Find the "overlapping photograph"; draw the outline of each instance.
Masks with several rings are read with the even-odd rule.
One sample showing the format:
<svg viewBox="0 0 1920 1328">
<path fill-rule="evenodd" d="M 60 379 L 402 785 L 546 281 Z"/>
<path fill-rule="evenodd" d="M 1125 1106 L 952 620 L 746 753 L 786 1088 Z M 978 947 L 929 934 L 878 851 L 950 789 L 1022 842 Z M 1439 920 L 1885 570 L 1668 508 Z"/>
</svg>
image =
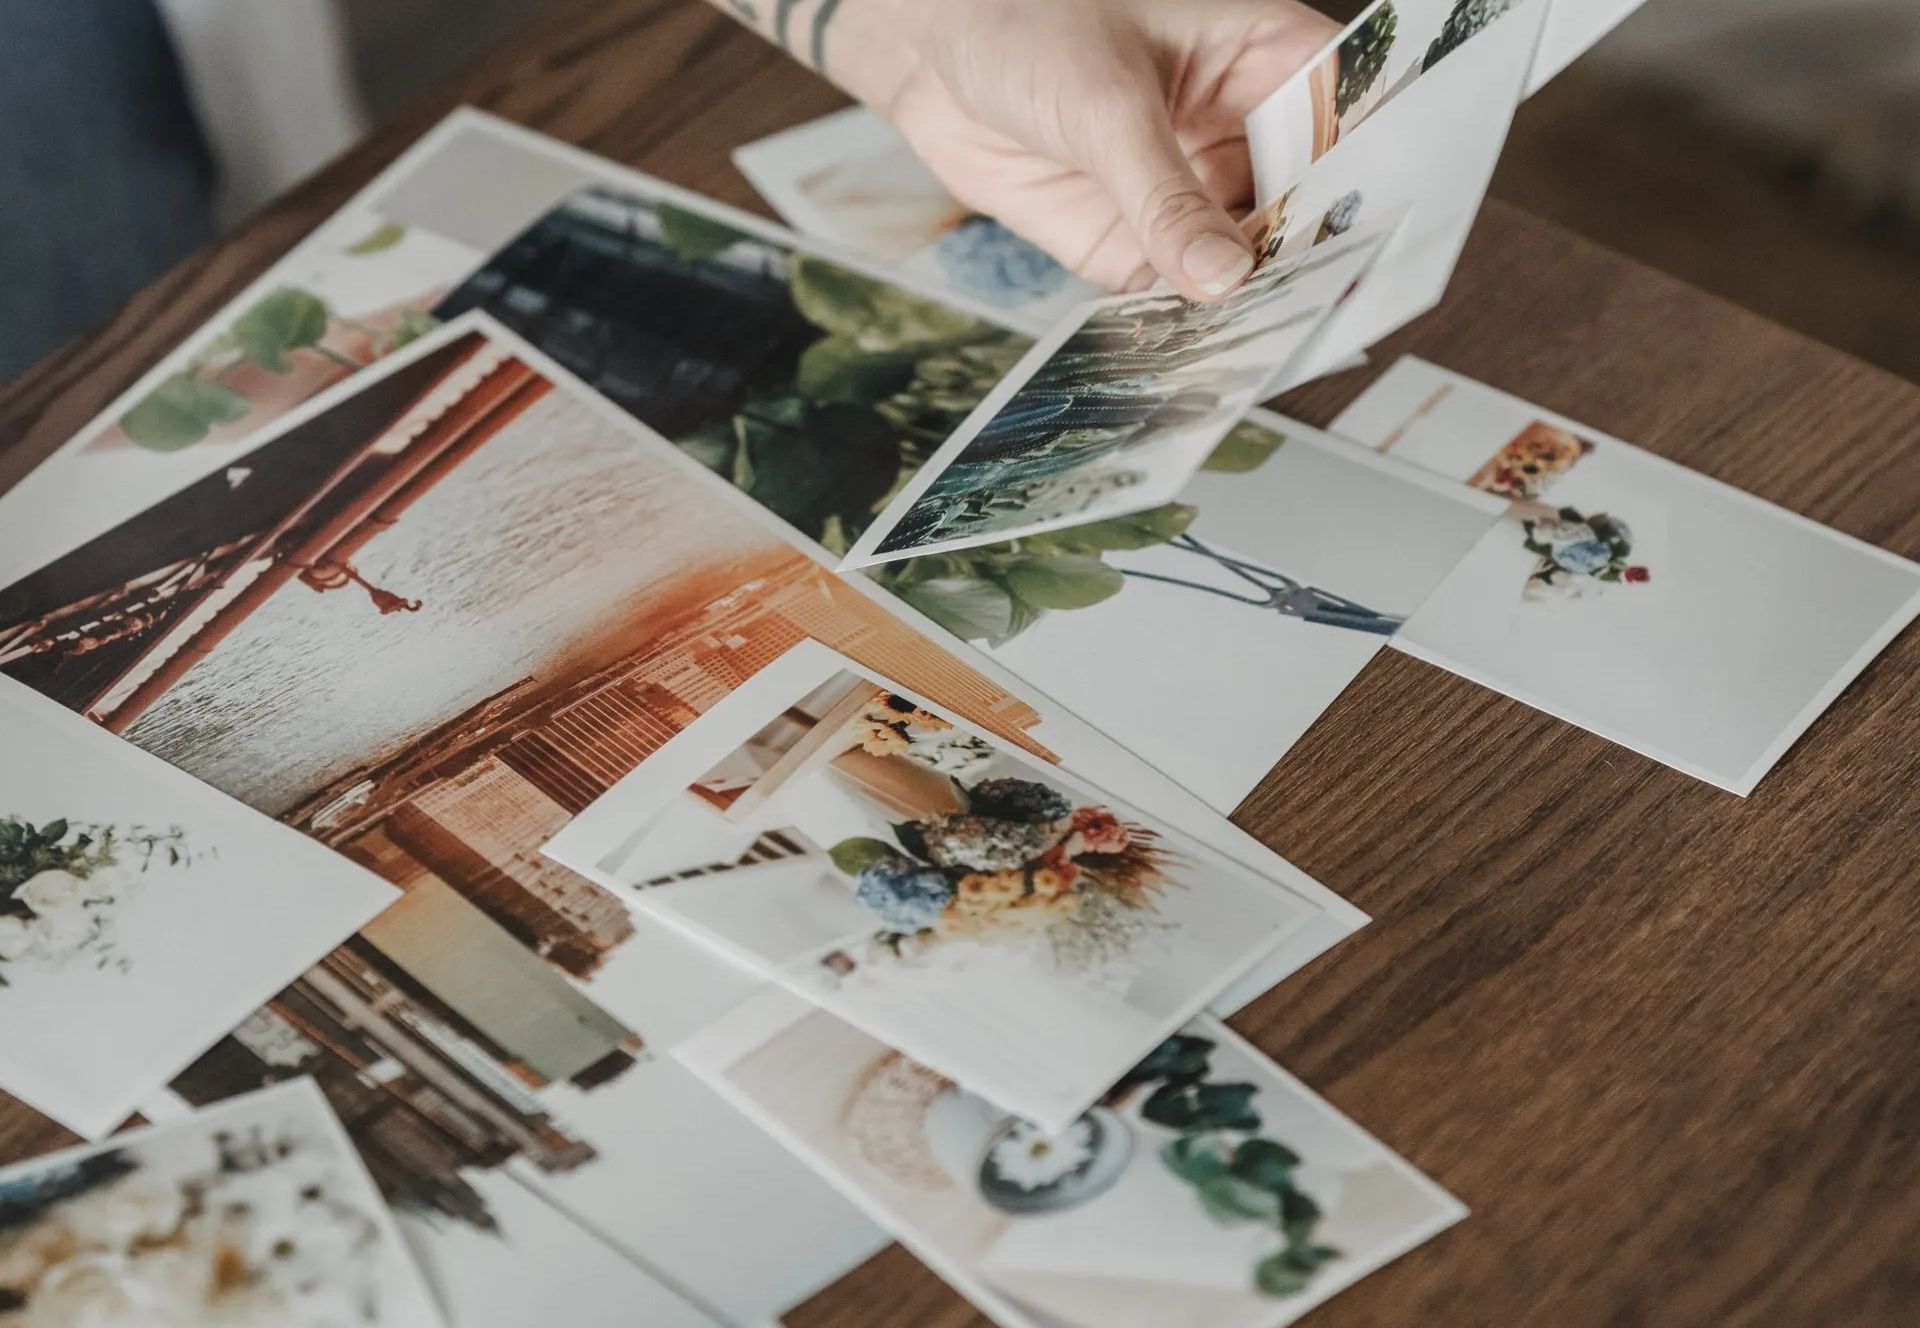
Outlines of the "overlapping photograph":
<svg viewBox="0 0 1920 1328">
<path fill-rule="evenodd" d="M 778 992 L 741 1008 L 680 1048 L 680 1056 L 738 1106 L 852 1196 L 993 1320 L 1010 1328 L 1275 1328 L 1293 1322 L 1357 1279 L 1436 1235 L 1466 1214 L 1460 1204 L 1214 1020 L 1200 1020 L 1173 1033 L 1107 1086 L 1096 1105 L 1059 1131 L 1039 1128 L 842 1021 Z"/>
<path fill-rule="evenodd" d="M 1033 348 L 892 500 L 857 542 L 843 565 L 851 567 L 958 550 L 1143 511 L 1170 501 L 1231 429 L 1303 352 L 1364 277 L 1391 233 L 1391 218 L 1383 228 L 1362 229 L 1308 252 L 1264 265 L 1242 287 L 1215 303 L 1193 303 L 1168 290 L 1122 296 L 1090 305 Z"/>
<path fill-rule="evenodd" d="M 1920 567 L 1575 422 L 1423 361 L 1407 358 L 1390 370 L 1336 421 L 1336 431 L 1506 502 L 1506 513 L 1396 636 L 1395 646 L 1730 791 L 1747 795 L 1826 707 L 1920 611 Z"/>
<path fill-rule="evenodd" d="M 85 1137 L 102 1137 L 136 1111 L 147 1097 L 314 961 L 399 897 L 398 892 L 365 869 L 272 822 L 9 680 L 0 683 L 0 1002 L 9 1032 L 0 1045 L 0 1086 Z"/>
<path fill-rule="evenodd" d="M 186 1120 L 134 1130 L 105 1144 L 72 1149 L 0 1169 L 0 1315 L 20 1325 L 187 1324 L 240 1328 L 433 1328 L 446 1322 L 371 1179 L 312 1081 L 298 1080 L 219 1105 Z"/>
<path fill-rule="evenodd" d="M 1260 207 L 1248 228 L 1263 255 L 1292 255 L 1392 215 L 1405 218 L 1370 278 L 1341 309 L 1298 373 L 1303 378 L 1330 372 L 1351 356 L 1436 305 L 1443 296 L 1488 189 L 1550 7 L 1543 0 L 1379 0 L 1352 26 L 1339 46 L 1301 72 L 1247 119 Z"/>
<path fill-rule="evenodd" d="M 563 829 L 545 849 L 557 861 L 631 895 L 638 905 L 1027 1117 L 1063 1127 L 1120 1071 L 1314 914 L 1307 900 L 1003 742 L 944 715 L 910 692 L 815 643 L 804 643 L 764 669 Z"/>
</svg>

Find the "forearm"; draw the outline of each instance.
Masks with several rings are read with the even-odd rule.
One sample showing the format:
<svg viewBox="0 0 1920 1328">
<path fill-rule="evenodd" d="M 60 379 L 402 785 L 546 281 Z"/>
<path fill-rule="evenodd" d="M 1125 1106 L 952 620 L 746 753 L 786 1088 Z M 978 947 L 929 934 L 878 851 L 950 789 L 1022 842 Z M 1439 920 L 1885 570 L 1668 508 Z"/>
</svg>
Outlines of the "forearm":
<svg viewBox="0 0 1920 1328">
<path fill-rule="evenodd" d="M 707 0 L 711 5 L 739 21 L 861 101 L 884 109 L 918 60 L 915 32 L 930 6 L 954 0 Z"/>
</svg>

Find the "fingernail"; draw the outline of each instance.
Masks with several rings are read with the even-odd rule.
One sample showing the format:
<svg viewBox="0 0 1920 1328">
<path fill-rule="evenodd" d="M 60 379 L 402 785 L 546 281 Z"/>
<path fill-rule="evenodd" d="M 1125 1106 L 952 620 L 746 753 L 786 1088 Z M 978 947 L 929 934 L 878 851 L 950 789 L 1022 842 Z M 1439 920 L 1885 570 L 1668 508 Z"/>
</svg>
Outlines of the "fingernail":
<svg viewBox="0 0 1920 1328">
<path fill-rule="evenodd" d="M 1183 267 L 1189 279 L 1206 295 L 1213 296 L 1224 294 L 1242 281 L 1254 268 L 1254 258 L 1248 251 L 1227 237 L 1216 233 L 1208 233 L 1197 238 L 1187 248 L 1183 257 Z"/>
</svg>

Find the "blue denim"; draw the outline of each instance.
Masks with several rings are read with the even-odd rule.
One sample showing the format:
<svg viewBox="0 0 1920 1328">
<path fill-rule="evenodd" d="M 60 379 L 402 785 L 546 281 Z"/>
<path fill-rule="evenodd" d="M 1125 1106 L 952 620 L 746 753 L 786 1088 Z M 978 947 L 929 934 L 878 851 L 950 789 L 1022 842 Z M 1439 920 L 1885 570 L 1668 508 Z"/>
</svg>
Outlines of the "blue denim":
<svg viewBox="0 0 1920 1328">
<path fill-rule="evenodd" d="M 100 321 L 139 289 L 209 240 L 214 232 L 210 201 L 212 170 L 171 42 L 151 0 L 0 0 L 0 384 L 10 380 L 58 345 Z"/>
</svg>

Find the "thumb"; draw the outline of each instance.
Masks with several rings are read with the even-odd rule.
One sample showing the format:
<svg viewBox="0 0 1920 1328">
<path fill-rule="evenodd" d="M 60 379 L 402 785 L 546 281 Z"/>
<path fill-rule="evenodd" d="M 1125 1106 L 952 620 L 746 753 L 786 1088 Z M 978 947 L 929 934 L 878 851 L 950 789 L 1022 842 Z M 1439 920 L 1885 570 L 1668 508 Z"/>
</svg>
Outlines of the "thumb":
<svg viewBox="0 0 1920 1328">
<path fill-rule="evenodd" d="M 1158 97 L 1136 98 L 1128 111 L 1103 125 L 1085 167 L 1106 190 L 1133 231 L 1152 267 L 1188 299 L 1215 300 L 1240 284 L 1255 267 L 1255 257 L 1241 229 L 1202 184 L 1179 143 L 1167 111 Z"/>
</svg>

